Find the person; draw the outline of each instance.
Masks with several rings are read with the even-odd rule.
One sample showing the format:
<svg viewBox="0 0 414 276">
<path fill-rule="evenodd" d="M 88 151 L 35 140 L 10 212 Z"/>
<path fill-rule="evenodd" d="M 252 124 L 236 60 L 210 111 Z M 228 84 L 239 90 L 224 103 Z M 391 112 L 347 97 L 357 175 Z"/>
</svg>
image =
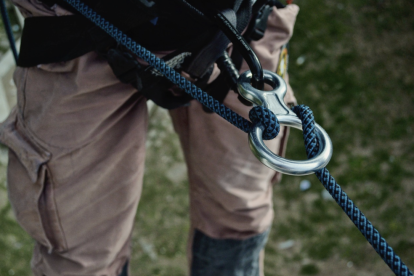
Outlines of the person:
<svg viewBox="0 0 414 276">
<path fill-rule="evenodd" d="M 18 222 L 36 241 L 31 266 L 35 276 L 81 275 L 110 276 L 127 275 L 131 234 L 142 187 L 144 168 L 146 134 L 148 121 L 147 100 L 136 88 L 119 80 L 105 59 L 94 50 L 67 61 L 39 64 L 35 66 L 17 67 L 13 77 L 17 87 L 18 104 L 0 127 L 0 142 L 9 147 L 8 182 L 9 198 Z M 272 183 L 280 179 L 280 175 L 261 164 L 250 151 L 245 133 L 231 125 L 215 114 L 205 112 L 198 102 L 192 101 L 187 104 L 169 111 L 175 130 L 179 137 L 188 168 L 191 225 L 189 247 L 190 274 L 194 276 L 209 275 L 250 276 L 262 274 L 263 249 L 273 220 L 272 199 Z M 293 4 L 281 9 L 273 7 L 267 21 L 267 28 L 262 39 L 250 43 L 265 70 L 277 71 L 281 49 L 290 39 L 299 7 Z M 36 0 L 12 0 L 26 18 L 67 16 L 73 13 L 57 4 L 51 6 Z M 250 108 L 239 101 L 237 94 L 231 92 L 224 98 L 224 104 L 246 118 Z M 284 154 L 288 130 L 282 126 L 279 136 L 267 143 L 269 147 L 280 156 Z M 296 102 L 289 85 L 285 101 L 291 104 Z M 207 82 L 212 83 L 220 72 L 216 65 Z M 243 61 L 240 72 L 247 70 L 249 66 Z M 162 57 L 167 53 L 160 49 L 155 52 Z"/>
</svg>

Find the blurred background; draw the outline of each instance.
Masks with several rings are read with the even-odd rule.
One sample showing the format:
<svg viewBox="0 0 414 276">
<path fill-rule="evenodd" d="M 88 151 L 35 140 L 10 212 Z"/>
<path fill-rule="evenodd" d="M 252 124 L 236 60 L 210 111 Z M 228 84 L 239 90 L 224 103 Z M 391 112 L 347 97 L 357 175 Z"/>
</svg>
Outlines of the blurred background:
<svg viewBox="0 0 414 276">
<path fill-rule="evenodd" d="M 299 104 L 305 104 L 311 107 L 319 124 L 330 134 L 334 148 L 334 154 L 328 168 L 343 188 L 410 268 L 414 269 L 414 76 L 414 2 L 407 0 L 294 0 L 301 8 L 290 45 L 290 79 Z M 284 176 L 281 183 L 275 185 L 274 194 L 275 219 L 266 249 L 265 272 L 266 276 L 315 275 L 360 276 L 393 274 L 347 217 L 326 192 L 314 175 L 302 177 Z M 166 112 L 156 107 L 151 109 L 147 147 L 148 151 L 143 193 L 137 215 L 133 238 L 133 255 L 130 263 L 133 276 L 168 275 L 186 275 L 186 245 L 188 224 L 188 199 L 186 171 L 178 141 Z M 6 178 L 7 150 L 0 146 L 0 275 L 30 276 L 30 259 L 33 242 L 16 223 L 7 199 Z M 301 132 L 292 130 L 286 157 L 293 159 L 306 159 Z M 4 59 L 8 44 L 2 25 L 0 31 L 0 59 Z M 16 17 L 10 8 L 15 36 L 19 38 L 20 28 Z"/>
</svg>

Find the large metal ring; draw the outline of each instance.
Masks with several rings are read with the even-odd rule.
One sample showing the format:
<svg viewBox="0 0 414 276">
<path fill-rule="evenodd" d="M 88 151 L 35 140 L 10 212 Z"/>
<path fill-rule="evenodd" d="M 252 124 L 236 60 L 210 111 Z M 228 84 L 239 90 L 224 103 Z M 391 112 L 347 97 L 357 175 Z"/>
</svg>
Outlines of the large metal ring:
<svg viewBox="0 0 414 276">
<path fill-rule="evenodd" d="M 306 175 L 311 174 L 325 167 L 329 162 L 331 158 L 333 150 L 332 143 L 328 135 L 322 127 L 315 123 L 317 140 L 319 144 L 319 150 L 316 156 L 310 159 L 301 161 L 290 160 L 279 156 L 270 151 L 264 143 L 262 136 L 265 127 L 260 123 L 256 123 L 249 134 L 249 144 L 253 153 L 262 163 L 270 168 L 285 174 L 294 175 Z M 254 104 L 266 107 L 272 111 L 277 117 L 281 125 L 293 127 L 302 130 L 302 125 L 301 121 L 293 111 L 287 107 L 283 100 L 287 90 L 287 86 L 282 78 L 276 74 L 270 71 L 264 70 L 265 83 L 269 84 L 274 89 L 270 91 L 262 91 L 254 88 L 251 84 L 252 73 L 248 71 L 239 76 L 238 85 L 240 94 L 246 99 Z"/>
</svg>

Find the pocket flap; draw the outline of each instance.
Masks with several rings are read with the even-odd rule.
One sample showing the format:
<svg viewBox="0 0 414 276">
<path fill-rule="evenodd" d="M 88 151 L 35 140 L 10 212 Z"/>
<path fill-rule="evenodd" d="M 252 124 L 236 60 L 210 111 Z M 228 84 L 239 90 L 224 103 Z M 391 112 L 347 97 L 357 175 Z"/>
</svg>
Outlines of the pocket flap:
<svg viewBox="0 0 414 276">
<path fill-rule="evenodd" d="M 39 169 L 41 165 L 48 162 L 51 158 L 51 154 L 43 149 L 25 134 L 23 128 L 18 129 L 18 120 L 16 108 L 14 108 L 11 112 L 7 119 L 0 125 L 0 142 L 4 144 L 16 154 L 20 161 L 26 169 L 30 178 L 34 182 L 36 182 L 38 174 Z"/>
</svg>

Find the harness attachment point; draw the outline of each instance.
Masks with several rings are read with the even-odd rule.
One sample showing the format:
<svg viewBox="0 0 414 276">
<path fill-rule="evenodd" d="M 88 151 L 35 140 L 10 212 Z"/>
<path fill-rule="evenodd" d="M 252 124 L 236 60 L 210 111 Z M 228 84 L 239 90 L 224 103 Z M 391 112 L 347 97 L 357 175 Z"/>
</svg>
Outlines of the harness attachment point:
<svg viewBox="0 0 414 276">
<path fill-rule="evenodd" d="M 138 90 L 142 90 L 143 86 L 140 74 L 142 67 L 134 57 L 130 53 L 114 48 L 116 49 L 111 49 L 107 52 L 106 56 L 107 60 L 115 75 L 122 83 L 133 84 Z"/>
<path fill-rule="evenodd" d="M 261 123 L 264 127 L 264 131 L 262 136 L 264 140 L 270 140 L 275 138 L 279 133 L 280 129 L 280 125 L 278 120 L 274 113 L 270 110 L 269 109 L 262 106 L 254 106 L 249 112 L 249 117 L 251 121 L 254 125 L 258 123 Z"/>
<path fill-rule="evenodd" d="M 251 39 L 256 41 L 262 39 L 264 36 L 265 31 L 267 28 L 267 24 L 268 18 L 273 9 L 273 5 L 264 5 L 260 11 L 256 19 L 255 20 L 255 24 L 250 34 Z"/>
</svg>

